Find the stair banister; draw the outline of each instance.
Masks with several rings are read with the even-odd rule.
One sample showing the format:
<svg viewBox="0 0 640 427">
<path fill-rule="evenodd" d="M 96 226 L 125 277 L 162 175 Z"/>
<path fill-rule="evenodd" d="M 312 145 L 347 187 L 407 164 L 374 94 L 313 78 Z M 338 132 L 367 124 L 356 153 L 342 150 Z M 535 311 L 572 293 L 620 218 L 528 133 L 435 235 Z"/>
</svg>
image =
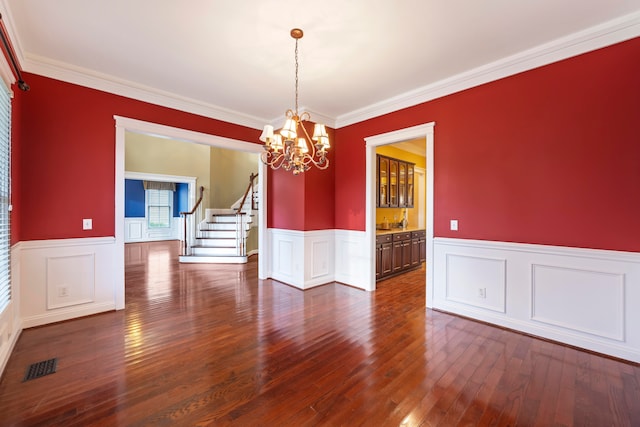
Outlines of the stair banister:
<svg viewBox="0 0 640 427">
<path fill-rule="evenodd" d="M 240 213 L 241 211 L 244 206 L 245 201 L 248 195 L 251 191 L 253 187 L 253 183 L 254 181 L 258 176 L 257 172 L 256 174 L 251 173 L 249 180 L 249 184 L 246 191 L 245 192 L 241 202 L 237 209 L 237 213 Z M 253 207 L 253 197 L 252 199 L 252 209 Z"/>
<path fill-rule="evenodd" d="M 188 229 L 187 225 L 187 221 L 190 220 L 192 224 L 194 224 L 193 219 L 193 214 L 197 211 L 201 204 L 203 197 L 204 187 L 200 185 L 199 191 L 200 189 L 200 194 L 198 199 L 194 206 L 190 211 L 186 212 L 180 212 L 180 215 L 184 217 L 183 225 L 184 223 L 183 255 L 188 255 L 187 250 L 189 243 L 191 243 L 187 233 Z M 189 228 L 193 229 L 193 226 Z"/>
</svg>

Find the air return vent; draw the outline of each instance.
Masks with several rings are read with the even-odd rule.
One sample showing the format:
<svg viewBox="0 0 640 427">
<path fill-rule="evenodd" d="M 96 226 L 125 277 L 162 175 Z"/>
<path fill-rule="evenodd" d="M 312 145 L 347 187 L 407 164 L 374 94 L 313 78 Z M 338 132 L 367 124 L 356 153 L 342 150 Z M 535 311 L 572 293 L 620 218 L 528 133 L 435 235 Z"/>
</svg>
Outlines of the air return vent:
<svg viewBox="0 0 640 427">
<path fill-rule="evenodd" d="M 43 361 L 32 364 L 28 367 L 24 377 L 23 382 L 27 381 L 51 374 L 56 372 L 57 364 L 57 358 L 47 360 Z"/>
</svg>

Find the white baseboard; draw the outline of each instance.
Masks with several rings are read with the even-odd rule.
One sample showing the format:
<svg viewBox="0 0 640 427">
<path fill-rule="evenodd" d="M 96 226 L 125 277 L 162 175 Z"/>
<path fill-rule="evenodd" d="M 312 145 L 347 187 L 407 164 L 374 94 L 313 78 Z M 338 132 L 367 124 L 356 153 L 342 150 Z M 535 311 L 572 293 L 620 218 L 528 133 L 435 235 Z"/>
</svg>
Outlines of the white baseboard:
<svg viewBox="0 0 640 427">
<path fill-rule="evenodd" d="M 597 352 L 640 363 L 640 311 L 636 307 L 640 297 L 640 254 L 636 253 L 513 243 L 436 238 L 434 246 L 434 308 L 461 315 Z"/>
<path fill-rule="evenodd" d="M 23 328 L 29 328 L 72 319 L 96 314 L 104 312 L 116 310 L 114 302 L 106 302 L 104 303 L 93 303 L 75 307 L 69 307 L 49 312 L 42 313 L 22 318 Z"/>
</svg>

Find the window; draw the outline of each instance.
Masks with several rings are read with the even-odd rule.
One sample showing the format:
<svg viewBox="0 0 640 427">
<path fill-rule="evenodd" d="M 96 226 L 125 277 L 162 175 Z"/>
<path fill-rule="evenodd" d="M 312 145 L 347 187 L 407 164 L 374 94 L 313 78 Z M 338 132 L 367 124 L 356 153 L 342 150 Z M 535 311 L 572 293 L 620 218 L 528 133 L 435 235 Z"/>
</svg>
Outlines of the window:
<svg viewBox="0 0 640 427">
<path fill-rule="evenodd" d="M 171 226 L 172 205 L 173 193 L 171 190 L 158 190 L 151 189 L 146 190 L 147 200 L 147 212 L 148 228 L 170 228 Z"/>
<path fill-rule="evenodd" d="M 9 303 L 11 299 L 10 260 L 10 158 L 11 103 L 9 93 L 5 85 L 0 82 L 0 312 L 2 312 Z"/>
</svg>

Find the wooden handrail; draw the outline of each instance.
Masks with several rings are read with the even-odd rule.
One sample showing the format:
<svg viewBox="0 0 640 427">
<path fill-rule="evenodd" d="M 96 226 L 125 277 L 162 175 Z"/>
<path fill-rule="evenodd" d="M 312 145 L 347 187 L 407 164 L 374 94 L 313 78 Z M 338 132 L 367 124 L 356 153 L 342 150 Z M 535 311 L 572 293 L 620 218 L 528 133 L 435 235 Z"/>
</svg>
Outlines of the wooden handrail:
<svg viewBox="0 0 640 427">
<path fill-rule="evenodd" d="M 241 213 L 239 212 L 241 211 L 247 196 L 251 190 L 253 186 L 253 182 L 258 176 L 257 172 L 256 174 L 251 173 L 249 180 L 250 181 L 246 191 L 245 192 L 241 202 L 238 208 L 237 209 L 237 213 Z"/>
<path fill-rule="evenodd" d="M 203 198 L 204 187 L 202 185 L 200 188 L 200 194 L 199 198 L 191 211 L 187 212 L 180 212 L 180 215 L 191 215 L 194 213 L 201 203 Z"/>
<path fill-rule="evenodd" d="M 194 206 L 190 211 L 186 212 L 181 212 L 179 213 L 181 216 L 184 215 L 184 234 L 183 251 L 183 255 L 187 255 L 187 215 L 193 215 L 202 202 L 203 198 L 204 187 L 200 185 L 200 195 L 197 201 Z"/>
</svg>

